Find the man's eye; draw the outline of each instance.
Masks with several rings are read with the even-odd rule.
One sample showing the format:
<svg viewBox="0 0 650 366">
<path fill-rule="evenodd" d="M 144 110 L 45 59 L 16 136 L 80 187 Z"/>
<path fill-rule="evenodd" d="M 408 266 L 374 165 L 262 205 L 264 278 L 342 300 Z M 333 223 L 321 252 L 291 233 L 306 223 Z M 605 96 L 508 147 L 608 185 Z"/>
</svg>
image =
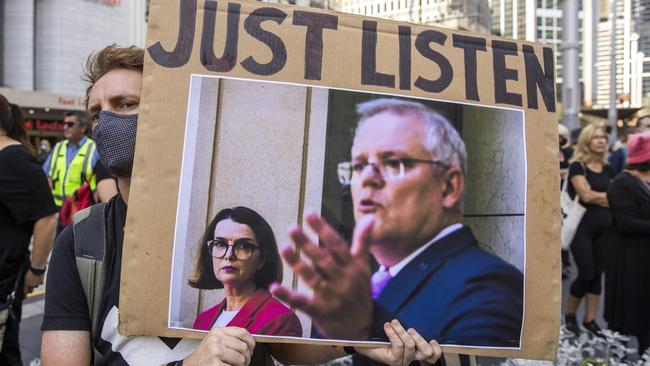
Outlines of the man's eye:
<svg viewBox="0 0 650 366">
<path fill-rule="evenodd" d="M 365 167 L 368 164 L 364 162 L 354 162 L 352 165 L 352 169 L 353 171 L 358 173 L 362 172 Z"/>
<path fill-rule="evenodd" d="M 395 169 L 399 168 L 401 164 L 401 160 L 399 159 L 387 159 L 383 161 L 384 166 L 385 166 L 389 168 L 393 168 Z"/>
<path fill-rule="evenodd" d="M 119 104 L 120 108 L 129 109 L 134 107 L 137 106 L 137 103 L 128 101 L 126 101 Z"/>
</svg>

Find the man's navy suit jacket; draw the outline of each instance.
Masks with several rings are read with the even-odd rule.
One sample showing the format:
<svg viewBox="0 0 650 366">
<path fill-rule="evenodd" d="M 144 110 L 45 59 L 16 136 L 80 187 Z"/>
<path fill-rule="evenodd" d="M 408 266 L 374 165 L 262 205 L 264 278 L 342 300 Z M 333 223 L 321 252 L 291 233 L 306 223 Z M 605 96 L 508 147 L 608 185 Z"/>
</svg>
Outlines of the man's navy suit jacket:
<svg viewBox="0 0 650 366">
<path fill-rule="evenodd" d="M 519 347 L 523 313 L 523 277 L 521 272 L 500 258 L 481 248 L 470 229 L 464 227 L 435 242 L 406 266 L 389 282 L 375 302 L 372 337 L 385 338 L 383 323 L 397 318 L 405 328 L 413 327 L 427 340 L 435 339 L 441 344 L 475 346 L 508 347 Z"/>
</svg>

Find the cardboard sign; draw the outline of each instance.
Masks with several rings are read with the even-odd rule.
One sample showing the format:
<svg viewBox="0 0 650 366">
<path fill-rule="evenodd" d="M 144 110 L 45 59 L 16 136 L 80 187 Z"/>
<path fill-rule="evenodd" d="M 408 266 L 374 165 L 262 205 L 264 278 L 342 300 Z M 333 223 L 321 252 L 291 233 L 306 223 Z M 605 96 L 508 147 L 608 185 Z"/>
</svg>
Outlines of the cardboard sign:
<svg viewBox="0 0 650 366">
<path fill-rule="evenodd" d="M 381 321 L 395 317 L 427 338 L 437 338 L 446 352 L 552 360 L 555 356 L 560 314 L 559 207 L 553 52 L 548 46 L 314 9 L 255 2 L 186 0 L 178 3 L 152 1 L 136 150 L 125 235 L 120 300 L 120 333 L 128 335 L 203 337 L 211 327 L 230 324 L 248 328 L 262 342 L 329 343 L 372 346 L 381 340 Z M 371 336 L 359 339 L 355 321 L 337 325 L 337 319 L 315 318 L 266 291 L 278 285 L 309 300 L 342 291 L 330 286 L 340 273 L 356 273 L 361 291 L 336 300 L 369 303 L 365 316 L 372 313 Z M 368 236 L 369 253 L 358 272 L 342 270 L 357 257 L 333 253 L 330 238 L 316 235 L 302 219 L 307 211 L 321 215 L 342 239 L 355 247 L 354 228 L 367 215 L 375 220 Z M 287 226 L 302 224 L 310 241 L 321 244 L 322 258 L 292 242 Z M 393 278 L 370 299 L 371 286 L 386 266 Z M 240 307 L 227 307 L 227 293 L 255 293 Z M 456 213 L 461 224 L 446 229 L 442 237 L 417 236 L 422 232 L 438 233 Z M 297 260 L 295 254 L 315 271 L 309 275 L 291 271 Z M 345 244 L 337 250 L 349 254 Z"/>
</svg>

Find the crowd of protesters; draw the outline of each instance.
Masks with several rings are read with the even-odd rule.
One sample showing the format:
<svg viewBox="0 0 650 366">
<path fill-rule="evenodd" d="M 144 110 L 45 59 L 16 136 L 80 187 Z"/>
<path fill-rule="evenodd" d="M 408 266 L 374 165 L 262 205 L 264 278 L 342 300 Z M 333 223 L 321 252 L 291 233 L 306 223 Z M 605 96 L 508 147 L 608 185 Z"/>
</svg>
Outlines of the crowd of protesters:
<svg viewBox="0 0 650 366">
<path fill-rule="evenodd" d="M 646 279 L 650 277 L 650 163 L 650 109 L 642 108 L 634 115 L 632 125 L 616 144 L 610 144 L 607 128 L 592 123 L 581 129 L 573 145 L 567 128 L 560 124 L 558 130 L 560 143 L 559 158 L 561 180 L 568 179 L 568 192 L 572 199 L 578 194 L 580 204 L 586 209 L 567 251 L 562 251 L 563 278 L 568 280 L 569 287 L 564 318 L 564 327 L 576 336 L 585 331 L 595 337 L 603 337 L 602 329 L 596 322 L 601 302 L 600 297 L 604 292 L 604 317 L 610 330 L 636 337 L 640 356 L 650 348 L 650 284 Z M 582 323 L 575 317 L 583 298 L 585 305 Z M 570 274 L 570 256 L 575 264 L 576 273 Z"/>
</svg>

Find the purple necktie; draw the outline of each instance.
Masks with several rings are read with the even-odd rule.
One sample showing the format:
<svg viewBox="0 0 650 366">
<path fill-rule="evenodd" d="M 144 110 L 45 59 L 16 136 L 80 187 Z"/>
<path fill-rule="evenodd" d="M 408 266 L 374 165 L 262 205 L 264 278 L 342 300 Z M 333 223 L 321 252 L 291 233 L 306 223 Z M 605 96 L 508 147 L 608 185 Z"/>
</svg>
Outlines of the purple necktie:
<svg viewBox="0 0 650 366">
<path fill-rule="evenodd" d="M 380 270 L 374 273 L 371 278 L 372 298 L 375 299 L 377 298 L 388 283 L 392 278 L 390 272 L 386 269 Z"/>
</svg>

